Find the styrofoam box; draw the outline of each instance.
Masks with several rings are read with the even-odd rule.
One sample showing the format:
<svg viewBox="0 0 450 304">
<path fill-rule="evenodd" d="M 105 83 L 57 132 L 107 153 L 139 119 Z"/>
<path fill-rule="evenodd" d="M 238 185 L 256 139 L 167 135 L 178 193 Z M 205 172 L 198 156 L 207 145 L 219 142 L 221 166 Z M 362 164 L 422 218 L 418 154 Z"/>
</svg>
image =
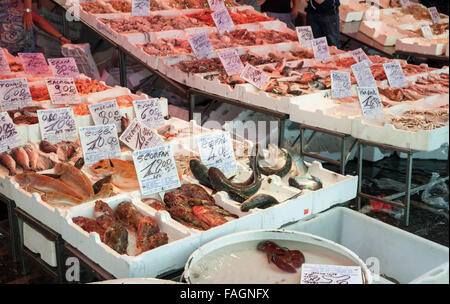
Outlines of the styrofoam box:
<svg viewBox="0 0 450 304">
<path fill-rule="evenodd" d="M 442 147 L 436 150 L 428 152 L 417 152 L 413 154 L 413 158 L 416 159 L 428 159 L 443 160 L 447 160 L 448 158 L 448 145 L 443 145 Z M 397 152 L 398 156 L 403 159 L 405 159 L 408 157 L 407 154 Z"/>
<path fill-rule="evenodd" d="M 41 234 L 32 228 L 23 221 L 23 245 L 27 248 L 34 253 L 39 254 L 41 259 L 50 266 L 55 267 L 57 266 L 55 243 L 47 239 Z"/>
<path fill-rule="evenodd" d="M 414 38 L 403 38 L 397 40 L 396 45 L 396 50 L 411 52 L 430 55 L 434 55 L 438 56 L 444 54 L 447 46 L 448 46 L 448 40 L 443 42 L 443 39 L 436 39 Z"/>
<path fill-rule="evenodd" d="M 379 33 L 377 29 L 387 26 L 383 22 L 379 21 L 362 21 L 359 28 L 359 31 L 375 40 L 379 43 L 385 46 L 394 46 L 397 40 L 406 37 L 400 33 L 394 34 L 396 31 L 393 27 L 392 29 L 393 33 L 389 35 Z"/>
<path fill-rule="evenodd" d="M 449 251 L 448 247 L 440 245 L 357 212 L 343 207 L 338 207 L 317 215 L 312 219 L 301 221 L 283 228 L 314 234 L 336 242 L 353 251 L 370 265 L 376 261 L 369 258 L 376 258 L 379 262 L 380 274 L 384 274 L 397 280 L 401 283 L 449 283 Z M 374 275 L 374 283 L 392 283 L 380 277 L 377 281 Z"/>
</svg>

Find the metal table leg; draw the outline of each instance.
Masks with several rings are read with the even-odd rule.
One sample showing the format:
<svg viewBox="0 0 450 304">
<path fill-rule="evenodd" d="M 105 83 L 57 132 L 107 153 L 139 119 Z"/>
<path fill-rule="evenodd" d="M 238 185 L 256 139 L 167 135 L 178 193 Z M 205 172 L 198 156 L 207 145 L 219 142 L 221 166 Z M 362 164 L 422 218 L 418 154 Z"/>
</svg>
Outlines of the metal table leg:
<svg viewBox="0 0 450 304">
<path fill-rule="evenodd" d="M 412 168 L 413 156 L 411 151 L 409 151 L 408 156 L 406 171 L 406 183 L 404 203 L 406 208 L 404 217 L 405 225 L 405 226 L 409 226 L 410 206 L 411 186 L 412 172 Z"/>
<path fill-rule="evenodd" d="M 285 119 L 283 118 L 279 118 L 279 133 L 278 144 L 280 148 L 284 147 L 285 141 Z"/>
<path fill-rule="evenodd" d="M 127 76 L 126 67 L 126 56 L 124 52 L 119 48 L 118 47 L 119 55 L 119 60 L 120 78 L 120 83 L 122 87 L 127 87 Z"/>
<path fill-rule="evenodd" d="M 358 186 L 357 204 L 358 212 L 361 208 L 361 198 L 360 193 L 362 193 L 362 189 L 363 171 L 363 145 L 359 140 L 358 143 L 358 167 L 357 171 L 358 177 Z"/>
<path fill-rule="evenodd" d="M 189 121 L 193 120 L 194 113 L 195 109 L 195 95 L 191 93 L 189 95 L 189 102 L 190 100 L 189 107 Z"/>
</svg>

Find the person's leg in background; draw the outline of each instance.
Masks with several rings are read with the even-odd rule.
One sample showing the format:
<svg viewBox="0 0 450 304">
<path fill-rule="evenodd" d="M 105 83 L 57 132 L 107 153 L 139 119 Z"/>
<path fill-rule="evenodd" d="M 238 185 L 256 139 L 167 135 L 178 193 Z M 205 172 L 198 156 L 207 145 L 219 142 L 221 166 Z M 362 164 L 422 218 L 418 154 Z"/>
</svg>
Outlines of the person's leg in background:
<svg viewBox="0 0 450 304">
<path fill-rule="evenodd" d="M 323 36 L 327 36 L 327 41 L 329 46 L 335 46 L 339 49 L 341 48 L 340 33 L 340 25 L 339 14 L 335 14 L 337 15 L 322 16 L 318 17 L 319 21 L 318 22 L 323 32 Z"/>
<path fill-rule="evenodd" d="M 320 23 L 319 22 L 320 15 L 315 15 L 308 13 L 306 15 L 306 25 L 311 26 L 314 38 L 319 38 L 325 36 L 325 32 L 324 32 Z"/>
</svg>

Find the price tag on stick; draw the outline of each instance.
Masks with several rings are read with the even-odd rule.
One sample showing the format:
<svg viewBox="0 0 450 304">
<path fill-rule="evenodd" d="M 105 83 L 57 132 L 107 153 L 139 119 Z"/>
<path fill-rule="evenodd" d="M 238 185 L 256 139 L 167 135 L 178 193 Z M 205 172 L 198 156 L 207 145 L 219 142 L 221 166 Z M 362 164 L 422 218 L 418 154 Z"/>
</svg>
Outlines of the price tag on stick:
<svg viewBox="0 0 450 304">
<path fill-rule="evenodd" d="M 296 30 L 299 42 L 302 47 L 307 48 L 312 48 L 312 41 L 314 38 L 311 26 L 303 26 L 299 27 L 296 27 Z"/>
<path fill-rule="evenodd" d="M 301 277 L 300 284 L 363 284 L 362 276 L 361 267 L 357 266 L 344 266 L 330 265 L 308 264 L 302 264 Z"/>
<path fill-rule="evenodd" d="M 404 88 L 408 86 L 408 82 L 405 77 L 404 73 L 400 64 L 398 61 L 394 61 L 387 63 L 383 64 L 383 67 L 385 71 L 385 73 L 389 82 L 389 85 L 394 88 Z"/>
<path fill-rule="evenodd" d="M 350 72 L 340 71 L 331 71 L 331 88 L 332 98 L 336 98 L 337 99 L 343 98 L 351 96 L 351 87 Z"/>
<path fill-rule="evenodd" d="M 240 76 L 241 78 L 250 83 L 261 90 L 264 90 L 267 86 L 268 85 L 270 80 L 270 76 L 265 73 L 261 70 L 247 63 L 242 72 Z"/>
<path fill-rule="evenodd" d="M 0 153 L 7 151 L 14 148 L 22 145 L 22 142 L 18 132 L 12 120 L 7 112 L 1 112 L 0 115 Z"/>
<path fill-rule="evenodd" d="M 63 141 L 76 141 L 78 137 L 75 119 L 73 109 L 69 107 L 64 108 L 44 110 L 38 110 L 37 112 L 41 134 L 42 139 L 48 141 L 53 144 L 56 144 Z"/>
<path fill-rule="evenodd" d="M 226 72 L 228 76 L 238 75 L 241 74 L 244 69 L 244 66 L 236 50 L 234 49 L 227 49 L 227 50 L 220 52 L 217 53 L 220 60 L 225 69 Z"/>
<path fill-rule="evenodd" d="M 73 78 L 53 78 L 45 78 L 47 87 L 51 100 L 53 104 L 61 104 L 65 105 L 70 104 L 77 104 L 81 103 L 81 99 L 79 95 L 75 84 Z"/>
<path fill-rule="evenodd" d="M 366 61 L 362 61 L 358 63 L 351 66 L 351 68 L 356 79 L 358 86 L 363 87 L 376 87 L 377 85 L 369 66 L 368 62 Z"/>
<path fill-rule="evenodd" d="M 103 159 L 120 159 L 120 148 L 116 125 L 112 124 L 110 125 L 106 125 L 83 127 L 79 127 L 79 134 L 85 161 L 87 165 L 91 165 Z"/>
<path fill-rule="evenodd" d="M 211 10 L 215 11 L 220 10 L 226 8 L 226 7 L 223 0 L 208 0 L 208 3 Z"/>
<path fill-rule="evenodd" d="M 430 15 L 434 24 L 440 24 L 441 22 L 441 20 L 439 12 L 438 12 L 436 7 L 432 7 L 428 8 Z"/>
<path fill-rule="evenodd" d="M 410 5 L 410 1 L 408 0 L 400 0 L 400 2 L 403 8 L 405 8 L 409 6 Z"/>
<path fill-rule="evenodd" d="M 421 27 L 422 33 L 424 38 L 429 39 L 433 39 L 434 37 L 432 30 L 428 23 L 424 23 L 420 25 Z"/>
<path fill-rule="evenodd" d="M 139 100 L 133 101 L 133 105 L 136 115 L 137 119 L 145 125 L 150 128 L 158 128 L 164 125 L 165 121 L 161 109 L 161 105 L 159 99 L 155 98 L 154 99 L 144 100 Z"/>
<path fill-rule="evenodd" d="M 132 16 L 150 16 L 150 0 L 132 0 Z"/>
<path fill-rule="evenodd" d="M 357 87 L 358 95 L 363 115 L 371 119 L 379 119 L 384 117 L 383 106 L 379 95 L 378 88 L 368 87 Z"/>
<path fill-rule="evenodd" d="M 237 169 L 235 156 L 230 134 L 227 132 L 223 132 L 197 138 L 197 143 L 200 155 L 202 162 L 208 167 L 215 167 L 219 169 L 228 177 L 230 177 L 236 174 L 236 169 Z"/>
<path fill-rule="evenodd" d="M 12 79 L 0 80 L 0 105 L 3 111 L 14 110 L 23 108 L 32 105 L 32 99 L 31 95 L 26 78 L 18 78 Z"/>
<path fill-rule="evenodd" d="M 370 60 L 368 56 L 366 54 L 362 49 L 363 48 L 358 48 L 358 49 L 351 51 L 351 54 L 354 59 L 357 63 L 361 62 L 365 60 L 367 60 L 367 63 L 370 65 L 368 66 L 372 66 L 373 64 Z"/>
<path fill-rule="evenodd" d="M 122 131 L 121 128 L 121 114 L 116 100 L 110 100 L 108 101 L 94 104 L 90 104 L 88 107 L 94 122 L 97 125 L 102 125 L 115 124 L 120 133 Z"/>
<path fill-rule="evenodd" d="M 220 34 L 223 34 L 229 31 L 230 31 L 234 30 L 235 26 L 230 15 L 228 11 L 228 9 L 224 8 L 211 13 L 211 15 Z"/>
<path fill-rule="evenodd" d="M 3 49 L 0 48 L 0 72 L 3 73 L 9 73 L 11 72 L 10 67 Z"/>
<path fill-rule="evenodd" d="M 50 74 L 50 71 L 44 56 L 42 53 L 18 53 L 19 57 L 22 63 L 25 73 L 33 75 L 45 75 Z"/>
<path fill-rule="evenodd" d="M 320 38 L 314 39 L 312 41 L 312 46 L 314 54 L 316 60 L 320 62 L 325 62 L 329 60 L 331 56 L 330 56 L 328 44 L 325 36 Z"/>
<path fill-rule="evenodd" d="M 200 59 L 201 58 L 205 57 L 214 52 L 213 48 L 206 32 L 202 32 L 190 38 L 189 37 L 189 42 L 193 50 L 196 57 Z"/>
<path fill-rule="evenodd" d="M 180 180 L 173 153 L 171 145 L 169 144 L 148 149 L 136 151 L 133 152 L 133 159 L 142 195 L 147 195 L 161 192 L 177 188 L 181 186 Z"/>
<path fill-rule="evenodd" d="M 163 139 L 152 129 L 149 128 L 140 122 L 136 119 L 134 119 L 129 126 L 123 133 L 120 138 L 120 140 L 133 150 L 142 150 L 161 145 L 164 143 Z"/>
<path fill-rule="evenodd" d="M 48 59 L 49 64 L 53 74 L 56 77 L 70 77 L 75 78 L 79 77 L 79 72 L 74 58 L 72 57 L 66 57 L 62 58 L 52 58 Z"/>
</svg>

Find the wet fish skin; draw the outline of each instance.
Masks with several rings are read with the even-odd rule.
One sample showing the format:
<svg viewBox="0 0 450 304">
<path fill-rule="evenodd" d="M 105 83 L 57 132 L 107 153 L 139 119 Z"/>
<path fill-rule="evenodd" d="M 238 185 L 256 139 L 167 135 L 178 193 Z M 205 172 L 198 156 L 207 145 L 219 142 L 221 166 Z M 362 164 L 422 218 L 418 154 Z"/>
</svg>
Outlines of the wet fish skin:
<svg viewBox="0 0 450 304">
<path fill-rule="evenodd" d="M 31 170 L 28 155 L 24 149 L 25 148 L 19 147 L 18 148 L 14 148 L 11 152 L 12 157 L 13 157 L 17 164 L 18 164 L 26 170 Z"/>
<path fill-rule="evenodd" d="M 12 176 L 16 175 L 17 171 L 16 173 L 17 166 L 16 168 L 16 162 L 11 155 L 5 152 L 0 154 L 0 163 L 6 167 L 9 171 L 9 174 Z"/>
<path fill-rule="evenodd" d="M 323 186 L 321 182 L 317 177 L 311 176 L 311 178 L 302 176 L 296 176 L 298 177 L 289 178 L 289 185 L 292 187 L 302 190 L 312 190 L 314 191 L 322 188 Z"/>
<path fill-rule="evenodd" d="M 277 199 L 270 195 L 263 194 L 259 194 L 259 195 L 254 196 L 245 201 L 241 206 L 241 211 L 246 212 L 247 212 L 251 209 L 255 208 L 264 209 L 268 208 L 279 203 Z"/>
</svg>

